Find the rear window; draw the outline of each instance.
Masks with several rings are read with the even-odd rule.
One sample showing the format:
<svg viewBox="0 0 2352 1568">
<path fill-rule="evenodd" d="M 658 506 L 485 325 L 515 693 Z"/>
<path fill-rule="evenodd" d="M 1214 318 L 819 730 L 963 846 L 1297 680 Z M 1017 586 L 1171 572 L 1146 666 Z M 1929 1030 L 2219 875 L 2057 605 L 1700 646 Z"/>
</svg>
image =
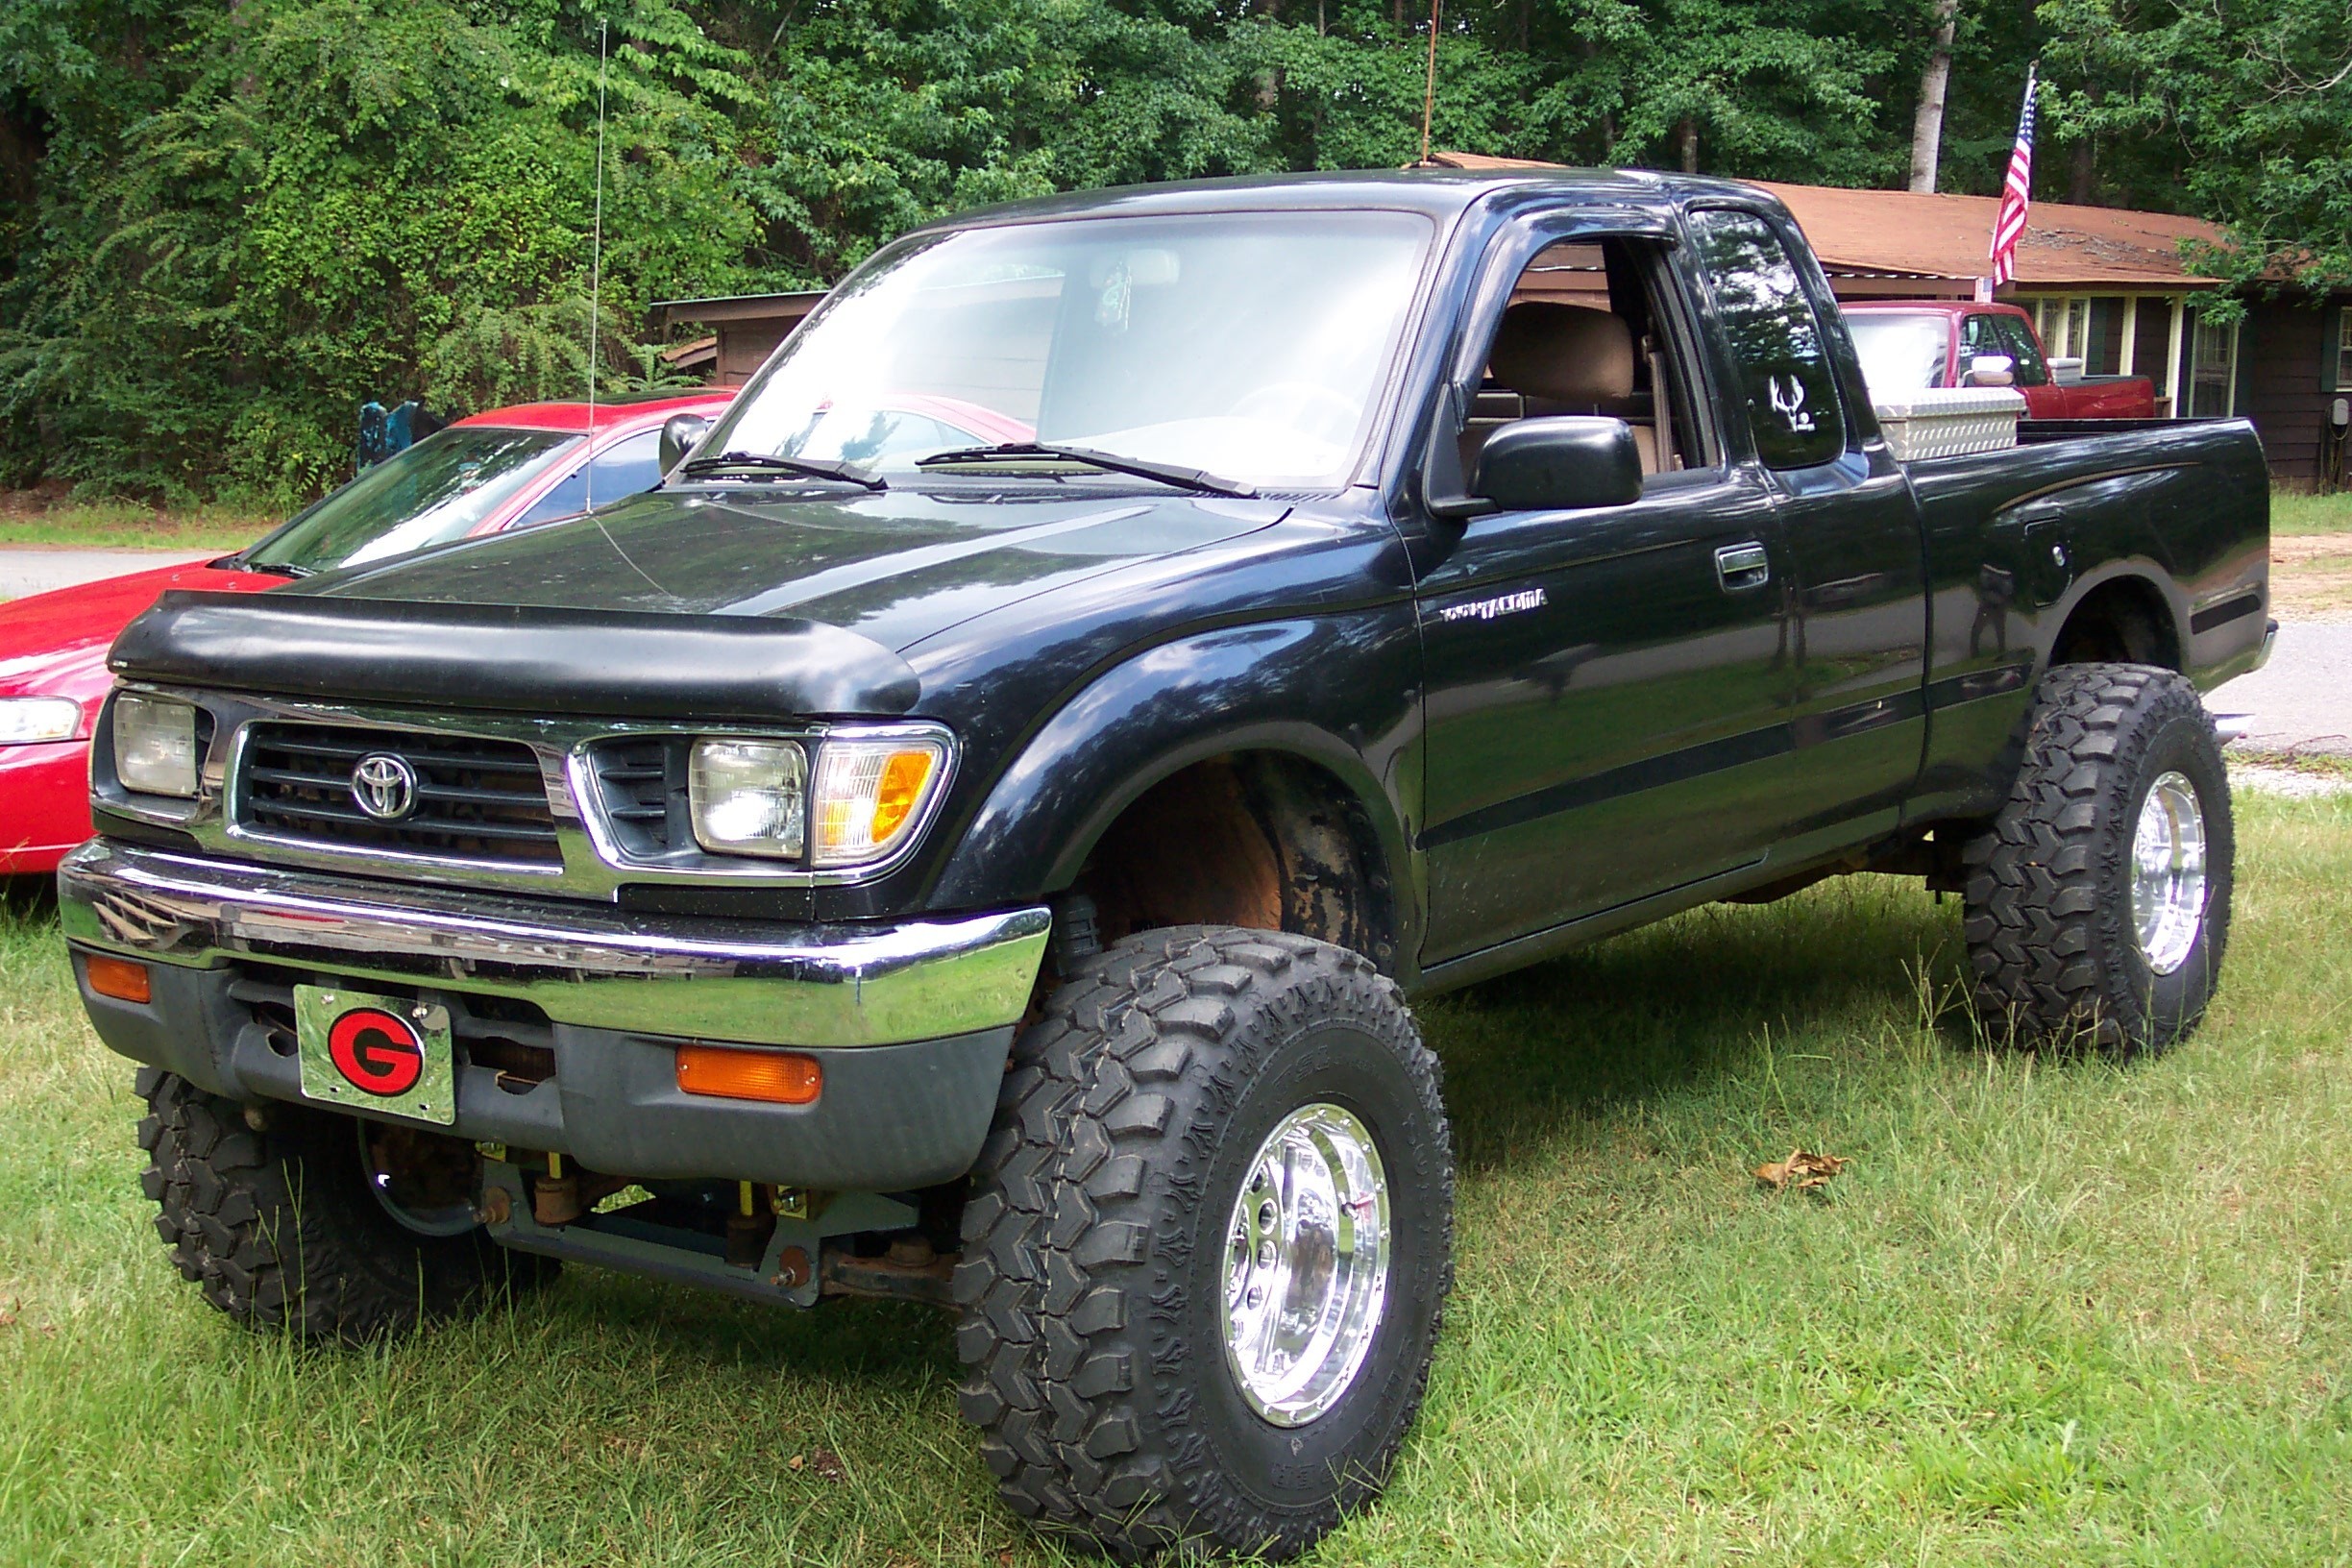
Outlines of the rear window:
<svg viewBox="0 0 2352 1568">
<path fill-rule="evenodd" d="M 1867 383 L 1874 398 L 1883 399 L 1945 384 L 1949 335 L 1945 316 L 1923 312 L 1852 311 L 1846 318 Z"/>
</svg>

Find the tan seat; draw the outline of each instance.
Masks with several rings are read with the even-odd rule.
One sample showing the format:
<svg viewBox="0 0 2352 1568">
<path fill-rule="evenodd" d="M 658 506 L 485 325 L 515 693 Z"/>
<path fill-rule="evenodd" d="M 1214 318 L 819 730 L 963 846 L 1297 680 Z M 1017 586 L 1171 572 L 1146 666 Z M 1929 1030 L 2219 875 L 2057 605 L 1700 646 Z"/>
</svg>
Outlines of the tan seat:
<svg viewBox="0 0 2352 1568">
<path fill-rule="evenodd" d="M 1654 424 L 1647 418 L 1628 417 L 1635 398 L 1635 346 L 1630 330 L 1620 316 L 1599 309 L 1546 301 L 1520 301 L 1507 308 L 1490 355 L 1489 374 L 1500 385 L 1530 401 L 1624 418 L 1631 426 L 1645 475 L 1659 472 L 1659 455 Z"/>
</svg>

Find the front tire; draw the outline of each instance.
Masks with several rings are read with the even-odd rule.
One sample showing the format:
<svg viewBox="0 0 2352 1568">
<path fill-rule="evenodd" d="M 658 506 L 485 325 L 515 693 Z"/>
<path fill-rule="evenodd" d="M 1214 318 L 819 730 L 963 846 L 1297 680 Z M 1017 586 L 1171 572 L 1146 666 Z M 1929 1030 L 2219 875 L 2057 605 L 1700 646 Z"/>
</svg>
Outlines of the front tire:
<svg viewBox="0 0 2352 1568">
<path fill-rule="evenodd" d="M 2225 764 L 2213 726 L 2193 685 L 2168 670 L 2140 665 L 2084 664 L 2055 668 L 2043 676 L 2027 732 L 2023 761 L 2008 800 L 1989 830 L 1968 845 L 1965 921 L 1977 1008 L 1996 1038 L 2024 1045 L 2089 1042 L 2121 1055 L 2163 1051 L 2194 1029 L 2217 985 L 2229 924 L 2235 838 Z"/>
<path fill-rule="evenodd" d="M 1395 987 L 1360 955 L 1299 936 L 1224 928 L 1151 930 L 1114 946 L 1057 992 L 1018 1042 L 965 1218 L 958 1347 L 968 1372 L 961 1402 L 1009 1506 L 1041 1525 L 1128 1558 L 1185 1541 L 1280 1560 L 1301 1552 L 1383 1487 L 1420 1401 L 1450 1280 L 1453 1159 L 1436 1067 Z"/>
<path fill-rule="evenodd" d="M 353 1118 L 290 1104 L 270 1104 L 259 1128 L 249 1123 L 243 1106 L 158 1068 L 143 1067 L 136 1088 L 151 1109 L 139 1127 L 139 1143 L 152 1157 L 141 1187 L 159 1206 L 157 1227 L 181 1275 L 199 1286 L 206 1300 L 244 1327 L 259 1330 L 289 1328 L 303 1338 L 356 1344 L 411 1331 L 422 1323 L 469 1316 L 504 1292 L 531 1288 L 555 1276 L 553 1262 L 504 1250 L 473 1224 L 453 1153 L 462 1153 L 470 1173 L 472 1150 L 437 1134 L 360 1124 Z M 366 1153 L 368 1134 L 406 1141 L 416 1194 L 405 1207 L 386 1192 L 392 1184 L 374 1180 Z"/>
</svg>

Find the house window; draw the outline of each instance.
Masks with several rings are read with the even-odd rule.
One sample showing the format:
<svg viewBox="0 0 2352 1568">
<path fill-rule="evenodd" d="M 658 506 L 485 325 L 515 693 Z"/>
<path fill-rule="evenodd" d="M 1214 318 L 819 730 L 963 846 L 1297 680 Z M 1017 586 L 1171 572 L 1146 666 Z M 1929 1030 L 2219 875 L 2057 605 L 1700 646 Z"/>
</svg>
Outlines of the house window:
<svg viewBox="0 0 2352 1568">
<path fill-rule="evenodd" d="M 2352 390 L 2352 309 L 2340 306 L 2336 312 L 2338 331 L 2337 341 L 2333 346 L 2336 358 L 2336 373 L 2333 385 L 2338 390 Z"/>
<path fill-rule="evenodd" d="M 2059 356 L 2080 358 L 2085 355 L 2091 318 L 2091 300 L 2084 297 L 2073 297 L 2063 301 L 2063 319 L 2059 330 L 2064 346 L 2054 351 Z"/>
</svg>

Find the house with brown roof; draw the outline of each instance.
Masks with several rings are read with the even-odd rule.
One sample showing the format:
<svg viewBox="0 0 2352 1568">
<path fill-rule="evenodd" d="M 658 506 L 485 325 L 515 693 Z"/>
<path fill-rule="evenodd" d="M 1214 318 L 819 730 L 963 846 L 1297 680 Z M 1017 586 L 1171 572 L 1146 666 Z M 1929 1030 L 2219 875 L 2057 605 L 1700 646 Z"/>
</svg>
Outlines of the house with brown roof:
<svg viewBox="0 0 2352 1568">
<path fill-rule="evenodd" d="M 2262 434 L 2274 477 L 2291 482 L 2347 483 L 2339 414 L 2352 390 L 2352 292 L 2321 298 L 2294 291 L 2252 300 L 2242 322 L 2228 326 L 2210 320 L 2200 306 L 2217 295 L 2223 282 L 2192 272 L 2182 257 L 2183 241 L 2221 242 L 2219 229 L 2185 216 L 2036 201 L 2017 255 L 2017 280 L 1995 296 L 2032 310 L 2050 355 L 2081 356 L 2086 374 L 2144 374 L 2155 383 L 2160 408 L 2192 417 L 2246 415 Z M 1782 200 L 1806 234 L 1840 299 L 1969 299 L 1985 272 L 1997 198 L 1791 184 L 1749 182 Z M 1458 153 L 1438 153 L 1433 163 L 1469 169 L 1557 166 Z"/>
</svg>

